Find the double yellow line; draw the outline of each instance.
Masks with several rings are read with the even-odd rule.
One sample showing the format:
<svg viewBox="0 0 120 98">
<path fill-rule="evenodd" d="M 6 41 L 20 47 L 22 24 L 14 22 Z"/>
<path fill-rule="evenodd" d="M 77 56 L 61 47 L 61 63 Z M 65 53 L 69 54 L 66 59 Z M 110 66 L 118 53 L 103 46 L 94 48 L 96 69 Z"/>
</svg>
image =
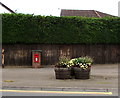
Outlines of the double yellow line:
<svg viewBox="0 0 120 98">
<path fill-rule="evenodd" d="M 2 92 L 15 92 L 28 93 L 51 93 L 64 94 L 92 94 L 105 95 L 112 95 L 112 92 L 81 92 L 71 91 L 73 92 L 69 91 L 41 91 L 27 90 L 0 90 Z"/>
</svg>

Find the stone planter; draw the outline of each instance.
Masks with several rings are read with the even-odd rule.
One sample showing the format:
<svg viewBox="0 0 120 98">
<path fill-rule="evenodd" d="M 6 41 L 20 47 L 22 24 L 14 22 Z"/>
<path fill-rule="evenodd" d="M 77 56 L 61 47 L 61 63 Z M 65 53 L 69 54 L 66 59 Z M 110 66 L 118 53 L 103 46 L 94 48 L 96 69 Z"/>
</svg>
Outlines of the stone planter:
<svg viewBox="0 0 120 98">
<path fill-rule="evenodd" d="M 91 68 L 90 67 L 86 69 L 83 70 L 83 69 L 76 67 L 74 67 L 75 80 L 76 79 L 89 79 L 90 77 L 90 72 Z"/>
<path fill-rule="evenodd" d="M 57 67 L 53 70 L 55 70 L 55 73 L 56 79 L 71 79 L 71 69 L 69 68 L 57 68 Z"/>
</svg>

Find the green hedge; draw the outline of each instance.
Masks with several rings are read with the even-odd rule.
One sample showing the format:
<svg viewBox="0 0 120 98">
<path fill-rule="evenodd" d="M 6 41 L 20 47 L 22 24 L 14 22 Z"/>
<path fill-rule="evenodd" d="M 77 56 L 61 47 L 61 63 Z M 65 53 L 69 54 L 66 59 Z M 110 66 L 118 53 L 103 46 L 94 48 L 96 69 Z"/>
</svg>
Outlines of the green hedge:
<svg viewBox="0 0 120 98">
<path fill-rule="evenodd" d="M 77 17 L 65 17 L 45 16 L 36 16 L 32 15 L 16 14 L 2 14 L 2 27 L 3 25 L 2 32 L 2 41 L 4 44 L 7 43 L 13 44 L 16 43 L 41 43 L 60 44 L 76 44 L 80 43 L 87 44 L 94 44 L 98 43 L 109 44 L 120 44 L 120 18 L 116 17 L 97 18 Z"/>
</svg>

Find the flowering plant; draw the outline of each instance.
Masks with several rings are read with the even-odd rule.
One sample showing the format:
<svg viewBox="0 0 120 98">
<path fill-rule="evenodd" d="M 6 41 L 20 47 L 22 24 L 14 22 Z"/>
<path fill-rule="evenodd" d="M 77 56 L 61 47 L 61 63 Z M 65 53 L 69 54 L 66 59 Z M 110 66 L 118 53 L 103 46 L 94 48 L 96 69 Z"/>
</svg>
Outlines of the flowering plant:
<svg viewBox="0 0 120 98">
<path fill-rule="evenodd" d="M 55 67 L 59 67 L 66 68 L 73 66 L 74 67 L 78 67 L 84 69 L 86 69 L 92 66 L 90 65 L 93 63 L 93 59 L 91 57 L 85 56 L 87 57 L 82 57 L 71 59 L 71 60 L 65 57 L 60 58 L 59 61 Z"/>
<path fill-rule="evenodd" d="M 90 68 L 93 61 L 94 60 L 90 57 L 86 56 L 87 57 L 82 57 L 71 59 L 69 62 L 70 66 L 78 67 L 83 69 L 87 69 L 89 66 Z"/>
<path fill-rule="evenodd" d="M 71 60 L 65 57 L 63 57 L 59 59 L 59 61 L 55 67 L 60 67 L 65 68 L 69 67 L 69 61 Z"/>
</svg>

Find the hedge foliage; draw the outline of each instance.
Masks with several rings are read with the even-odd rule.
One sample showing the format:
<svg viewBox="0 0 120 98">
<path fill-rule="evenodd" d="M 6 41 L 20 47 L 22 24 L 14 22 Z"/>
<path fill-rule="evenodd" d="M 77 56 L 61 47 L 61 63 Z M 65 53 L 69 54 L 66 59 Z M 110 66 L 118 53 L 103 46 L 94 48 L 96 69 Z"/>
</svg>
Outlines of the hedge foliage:
<svg viewBox="0 0 120 98">
<path fill-rule="evenodd" d="M 87 44 L 94 44 L 98 43 L 109 44 L 120 44 L 120 18 L 116 17 L 95 18 L 79 17 L 65 17 L 45 16 L 37 16 L 33 15 L 17 14 L 2 14 L 2 41 L 4 44 L 7 43 L 12 43 L 10 44 L 19 43 L 41 43 L 60 44 L 76 44 L 80 43 Z"/>
</svg>

